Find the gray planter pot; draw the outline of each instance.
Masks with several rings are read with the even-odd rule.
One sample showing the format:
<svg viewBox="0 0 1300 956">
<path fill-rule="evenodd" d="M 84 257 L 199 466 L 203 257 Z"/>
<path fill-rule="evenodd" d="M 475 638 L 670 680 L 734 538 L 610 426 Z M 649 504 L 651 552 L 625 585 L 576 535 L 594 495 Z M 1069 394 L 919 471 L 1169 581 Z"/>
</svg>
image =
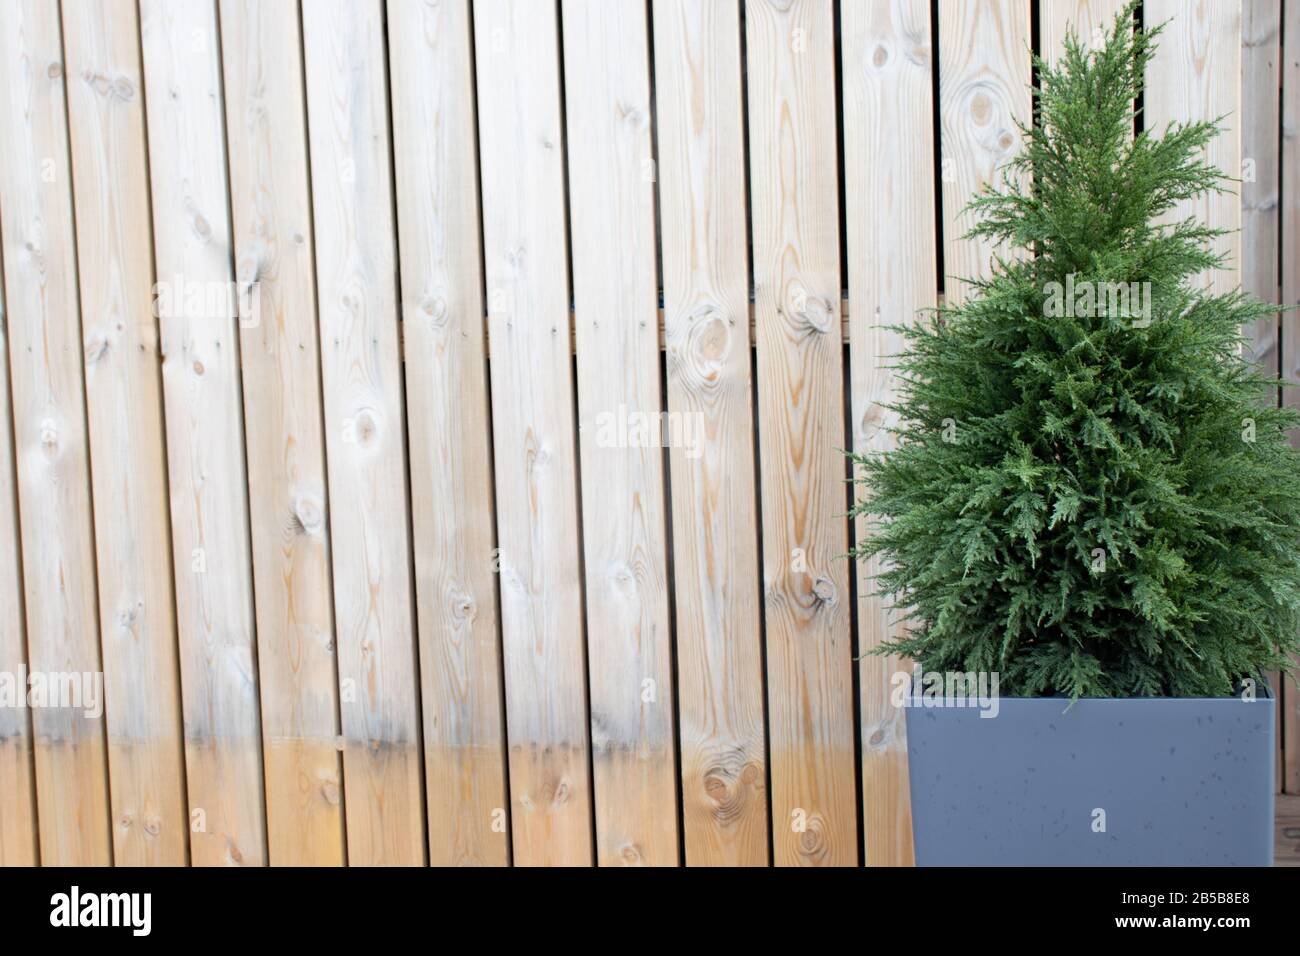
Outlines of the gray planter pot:
<svg viewBox="0 0 1300 956">
<path fill-rule="evenodd" d="M 1061 698 L 1001 698 L 991 719 L 973 707 L 926 707 L 918 697 L 909 698 L 906 715 L 916 865 L 1047 866 L 1271 866 L 1274 833 L 1275 701 L 1268 695 L 1254 700 L 1201 698 L 1081 699 L 1072 706 Z"/>
</svg>

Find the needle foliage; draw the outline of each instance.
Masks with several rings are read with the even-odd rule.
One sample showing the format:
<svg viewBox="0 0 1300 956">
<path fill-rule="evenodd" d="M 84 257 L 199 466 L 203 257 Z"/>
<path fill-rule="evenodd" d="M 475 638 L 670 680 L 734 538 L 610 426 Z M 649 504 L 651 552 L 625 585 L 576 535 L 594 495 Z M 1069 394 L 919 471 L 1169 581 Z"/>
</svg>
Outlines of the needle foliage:
<svg viewBox="0 0 1300 956">
<path fill-rule="evenodd" d="M 988 279 L 974 281 L 968 299 L 899 328 L 906 346 L 896 360 L 895 443 L 890 451 L 852 455 L 861 495 L 851 514 L 868 516 L 870 532 L 852 554 L 881 559 L 878 587 L 906 621 L 902 636 L 875 650 L 900 654 L 936 671 L 997 671 L 1001 693 L 1020 696 L 1219 696 L 1235 693 L 1241 681 L 1287 665 L 1300 633 L 1300 459 L 1285 435 L 1300 418 L 1275 402 L 1281 382 L 1258 371 L 1243 354 L 1243 327 L 1278 311 L 1239 292 L 1208 292 L 1206 275 L 1227 265 L 1213 247 L 1222 232 L 1177 212 L 1188 202 L 1228 188 L 1228 179 L 1204 160 L 1204 147 L 1222 130 L 1219 122 L 1182 123 L 1134 135 L 1134 105 L 1160 29 L 1135 29 L 1132 5 L 1092 52 L 1071 35 L 1059 64 L 1038 61 L 1034 125 L 1021 128 L 1023 147 L 996 190 L 987 188 L 974 200 L 975 235 L 998 241 L 1001 252 Z"/>
</svg>

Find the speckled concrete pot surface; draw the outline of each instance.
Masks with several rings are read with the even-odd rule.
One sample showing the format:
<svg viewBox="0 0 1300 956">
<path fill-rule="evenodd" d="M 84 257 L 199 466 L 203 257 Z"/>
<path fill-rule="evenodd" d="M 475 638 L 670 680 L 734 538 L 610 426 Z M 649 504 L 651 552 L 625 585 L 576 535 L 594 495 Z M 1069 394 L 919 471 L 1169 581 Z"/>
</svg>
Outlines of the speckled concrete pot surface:
<svg viewBox="0 0 1300 956">
<path fill-rule="evenodd" d="M 1059 698 L 1000 698 L 996 717 L 982 718 L 975 708 L 929 707 L 914 697 L 906 712 L 915 852 L 917 865 L 1158 866 L 1271 866 L 1274 839 L 1275 703 L 1271 696 L 1253 700 L 1201 698 L 1081 699 L 1073 705 Z"/>
</svg>

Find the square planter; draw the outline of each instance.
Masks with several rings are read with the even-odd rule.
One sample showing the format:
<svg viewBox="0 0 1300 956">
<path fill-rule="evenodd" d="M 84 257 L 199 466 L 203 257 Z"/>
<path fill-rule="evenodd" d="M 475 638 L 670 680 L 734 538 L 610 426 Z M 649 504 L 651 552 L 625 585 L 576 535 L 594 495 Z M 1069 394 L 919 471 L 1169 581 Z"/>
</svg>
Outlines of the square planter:
<svg viewBox="0 0 1300 956">
<path fill-rule="evenodd" d="M 999 698 L 995 717 L 983 717 L 976 707 L 930 706 L 916 695 L 907 700 L 906 718 L 916 865 L 1049 866 L 1271 866 L 1274 834 L 1275 702 L 1265 689 L 1258 698 L 1088 698 L 1071 705 L 1066 698 Z"/>
</svg>

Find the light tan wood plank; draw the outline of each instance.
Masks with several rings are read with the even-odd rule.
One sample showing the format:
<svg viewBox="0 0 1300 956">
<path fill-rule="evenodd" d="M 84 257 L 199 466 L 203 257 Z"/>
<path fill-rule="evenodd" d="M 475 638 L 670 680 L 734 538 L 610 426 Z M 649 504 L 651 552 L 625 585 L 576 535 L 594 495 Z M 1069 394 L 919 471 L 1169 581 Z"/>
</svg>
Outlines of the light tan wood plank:
<svg viewBox="0 0 1300 956">
<path fill-rule="evenodd" d="M 752 220 L 756 300 L 762 517 L 774 858 L 777 865 L 852 865 L 858 862 L 848 567 L 842 557 L 847 547 L 844 443 L 842 346 L 839 337 L 840 292 L 833 17 L 830 0 L 751 0 L 746 4 Z"/>
<path fill-rule="evenodd" d="M 674 703 L 668 605 L 662 443 L 699 442 L 690 420 L 663 419 L 658 344 L 654 163 L 651 134 L 648 22 L 644 0 L 564 0 L 562 7 L 570 198 L 577 350 L 578 398 L 597 855 L 599 865 L 676 865 L 678 861 L 677 794 L 674 741 Z"/>
<path fill-rule="evenodd" d="M 1290 0 L 1284 5 L 1282 94 L 1281 231 L 1282 263 L 1282 303 L 1292 307 L 1300 305 L 1300 43 L 1293 40 L 1300 37 L 1300 2 Z M 1279 706 L 1282 711 L 1283 767 L 1283 790 L 1289 794 L 1300 794 L 1300 686 L 1294 674 L 1285 681 Z M 1281 315 L 1281 345 L 1282 379 L 1293 382 L 1300 380 L 1300 312 L 1293 308 Z M 1282 390 L 1283 401 L 1290 405 L 1300 405 L 1300 395 L 1293 386 Z M 1293 443 L 1300 442 L 1300 435 L 1292 435 Z"/>
<path fill-rule="evenodd" d="M 1104 36 L 1108 34 L 1115 18 L 1125 7 L 1127 0 L 1037 0 L 1039 6 L 1041 55 L 1054 65 L 1064 52 L 1064 42 L 1067 31 L 1071 27 L 1087 49 L 1099 49 Z"/>
<path fill-rule="evenodd" d="M 420 865 L 426 860 L 421 743 L 406 474 L 405 431 L 386 86 L 383 11 L 379 0 L 318 0 L 302 8 L 321 344 L 327 462 L 332 509 L 334 591 L 344 752 L 349 865 Z"/>
<path fill-rule="evenodd" d="M 150 215 L 137 10 L 132 0 L 69 0 L 61 6 L 69 80 L 68 101 L 92 474 L 115 862 L 119 865 L 184 865 L 188 860 L 188 836 L 163 425 L 158 325 L 153 313 Z"/>
<path fill-rule="evenodd" d="M 986 184 L 998 187 L 1002 182 L 1002 168 L 1021 150 L 1021 137 L 1015 123 L 1030 119 L 1030 6 L 1022 0 L 947 0 L 939 7 L 942 213 L 943 221 L 945 293 L 948 304 L 957 306 L 971 294 L 968 280 L 991 276 L 993 256 L 1013 257 L 1014 251 L 989 240 L 965 238 L 976 222 L 964 208 Z"/>
<path fill-rule="evenodd" d="M 339 727 L 312 235 L 299 22 L 296 5 L 272 0 L 220 0 L 220 12 L 236 276 L 240 292 L 240 338 L 259 669 L 269 860 L 272 865 L 340 866 L 345 859 L 340 756 L 335 748 Z"/>
<path fill-rule="evenodd" d="M 1281 4 L 1273 0 L 1244 0 L 1242 7 L 1241 116 L 1243 162 L 1240 192 L 1242 224 L 1241 283 L 1246 291 L 1266 302 L 1281 302 L 1279 262 L 1280 219 L 1280 154 Z M 1248 355 L 1265 373 L 1273 375 L 1279 374 L 1279 316 L 1272 316 L 1257 320 L 1248 331 Z M 1279 673 L 1270 671 L 1268 679 L 1278 696 L 1277 719 L 1278 742 L 1276 783 L 1279 793 L 1284 781 L 1282 723 L 1284 711 Z"/>
<path fill-rule="evenodd" d="M 142 0 L 140 8 L 161 343 L 184 725 L 193 865 L 266 865 L 261 747 L 237 331 L 237 301 L 234 294 L 216 5 L 211 0 Z"/>
<path fill-rule="evenodd" d="M 514 861 L 522 865 L 590 865 L 593 855 L 576 462 L 564 198 L 565 188 L 558 29 L 554 4 L 480 0 L 474 6 L 484 253 L 492 353 L 491 372 L 501 602 Z"/>
<path fill-rule="evenodd" d="M 388 0 L 387 7 L 401 276 L 403 294 L 409 438 L 430 855 L 432 865 L 505 865 L 509 859 L 497 599 L 492 563 L 495 535 L 479 216 L 470 15 L 468 0 L 429 5 L 416 0 Z"/>
<path fill-rule="evenodd" d="M 1241 102 L 1242 169 L 1240 189 L 1241 217 L 1241 284 L 1245 290 L 1266 302 L 1280 302 L 1279 246 L 1280 232 L 1280 105 L 1282 56 L 1281 43 L 1281 5 L 1274 0 L 1244 0 L 1242 7 Z M 1257 321 L 1250 331 L 1250 356 L 1269 374 L 1277 374 L 1279 357 L 1278 342 L 1279 319 L 1275 316 Z"/>
<path fill-rule="evenodd" d="M 9 348 L 3 286 L 3 258 L 0 254 L 0 559 L 12 572 L 0 575 L 0 681 L 4 682 L 0 713 L 0 866 L 34 866 L 38 861 L 36 805 L 34 783 L 32 721 L 26 703 L 27 685 L 24 678 L 28 674 L 20 565 L 20 550 L 12 406 L 7 359 Z"/>
<path fill-rule="evenodd" d="M 898 400 L 897 384 L 889 367 L 906 346 L 902 337 L 888 327 L 913 321 L 920 310 L 936 307 L 936 204 L 934 196 L 930 8 L 924 0 L 892 0 L 871 5 L 851 4 L 841 8 L 841 34 L 843 50 L 846 222 L 850 295 L 856 303 L 851 324 L 850 359 L 854 451 L 864 454 L 885 451 L 894 444 L 888 429 L 897 426 L 897 415 L 882 407 Z M 869 650 L 903 631 L 887 601 L 876 594 L 879 559 L 857 562 L 857 579 L 864 844 L 867 865 L 906 866 L 913 863 L 905 714 L 890 703 L 893 675 L 905 666 L 898 657 L 867 656 Z M 868 535 L 868 520 L 862 517 L 853 529 L 856 541 Z"/>
<path fill-rule="evenodd" d="M 4 27 L 0 34 L 0 208 L 16 459 L 29 665 L 33 671 L 101 674 L 80 323 L 64 90 L 65 74 L 58 6 L 38 0 L 2 0 Z M 51 865 L 107 865 L 112 861 L 107 770 L 103 716 L 86 717 L 84 708 L 41 708 L 32 711 L 41 862 Z"/>
<path fill-rule="evenodd" d="M 1266 302 L 1280 302 L 1279 246 L 1280 230 L 1279 188 L 1281 48 L 1281 4 L 1273 0 L 1244 0 L 1242 7 L 1241 102 L 1242 171 L 1240 189 L 1241 219 L 1241 284 L 1245 290 Z M 1249 331 L 1249 356 L 1268 374 L 1278 373 L 1278 316 L 1258 320 Z"/>
<path fill-rule="evenodd" d="M 670 449 L 685 857 L 687 865 L 760 866 L 768 864 L 766 771 L 761 616 L 759 601 L 748 277 L 743 100 L 740 69 L 739 5 L 677 0 L 658 0 L 652 5 L 657 109 L 668 410 L 690 422 L 701 439 L 698 449 Z"/>
<path fill-rule="evenodd" d="M 1146 129 L 1162 133 L 1170 122 L 1211 121 L 1222 116 L 1224 132 L 1209 144 L 1205 159 L 1233 179 L 1241 175 L 1242 136 L 1241 94 L 1242 18 L 1240 0 L 1146 0 L 1142 11 L 1147 26 L 1168 22 L 1147 73 L 1144 100 L 1144 120 Z M 1170 222 L 1192 217 L 1229 233 L 1216 239 L 1213 247 L 1227 256 L 1224 269 L 1207 271 L 1202 278 L 1206 288 L 1218 294 L 1240 286 L 1242 206 L 1236 183 L 1228 183 L 1229 191 L 1182 202 L 1166 217 Z"/>
</svg>

